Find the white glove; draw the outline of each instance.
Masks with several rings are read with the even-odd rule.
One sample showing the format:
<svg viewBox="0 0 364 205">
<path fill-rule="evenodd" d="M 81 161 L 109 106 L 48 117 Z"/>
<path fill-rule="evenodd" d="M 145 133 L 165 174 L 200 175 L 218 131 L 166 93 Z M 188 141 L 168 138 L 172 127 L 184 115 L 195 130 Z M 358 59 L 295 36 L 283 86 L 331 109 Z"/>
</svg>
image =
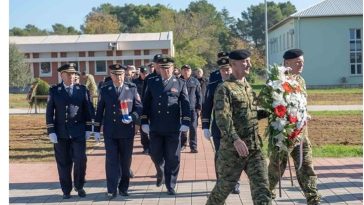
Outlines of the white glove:
<svg viewBox="0 0 364 205">
<path fill-rule="evenodd" d="M 91 135 L 91 131 L 86 131 L 85 135 L 85 139 L 88 140 L 89 140 L 89 139 Z"/>
<path fill-rule="evenodd" d="M 147 134 L 149 135 L 150 129 L 148 124 L 143 124 L 142 127 L 142 131 Z"/>
<path fill-rule="evenodd" d="M 96 142 L 100 142 L 100 132 L 95 132 L 94 134 L 94 138 Z"/>
<path fill-rule="evenodd" d="M 132 117 L 130 116 L 128 116 L 127 119 L 122 118 L 122 122 L 125 124 L 130 124 L 132 121 Z"/>
<path fill-rule="evenodd" d="M 49 136 L 50 141 L 53 143 L 58 143 L 57 136 L 55 133 L 50 133 Z"/>
<path fill-rule="evenodd" d="M 181 125 L 180 129 L 178 130 L 181 132 L 187 132 L 189 129 L 189 127 L 185 125 Z"/>
<path fill-rule="evenodd" d="M 210 140 L 211 134 L 210 130 L 208 129 L 203 129 L 204 135 L 204 137 L 208 140 Z"/>
</svg>

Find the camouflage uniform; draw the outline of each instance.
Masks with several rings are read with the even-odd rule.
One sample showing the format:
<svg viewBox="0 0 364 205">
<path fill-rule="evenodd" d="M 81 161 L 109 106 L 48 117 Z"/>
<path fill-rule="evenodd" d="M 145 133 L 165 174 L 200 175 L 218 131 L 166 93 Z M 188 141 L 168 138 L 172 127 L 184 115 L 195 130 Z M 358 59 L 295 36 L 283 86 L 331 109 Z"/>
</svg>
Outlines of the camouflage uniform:
<svg viewBox="0 0 364 205">
<path fill-rule="evenodd" d="M 93 97 L 91 96 L 96 96 L 97 94 L 97 86 L 94 78 L 91 74 L 87 74 L 87 78 L 85 84 L 85 85 L 89 91 L 90 93 L 91 98 Z"/>
<path fill-rule="evenodd" d="M 292 157 L 296 171 L 297 178 L 300 186 L 304 193 L 307 200 L 307 204 L 311 205 L 319 204 L 320 199 L 320 195 L 317 190 L 317 177 L 314 171 L 312 160 L 312 151 L 311 144 L 308 138 L 308 131 L 306 126 L 301 134 L 304 135 L 303 146 L 303 155 L 302 166 L 300 170 L 297 170 L 299 166 L 300 156 L 300 146 L 296 146 L 290 153 Z M 270 184 L 269 188 L 271 191 L 273 196 L 275 196 L 275 188 L 279 180 L 279 176 L 278 167 L 279 166 L 278 162 L 280 162 L 280 166 L 281 176 L 283 176 L 285 170 L 287 165 L 288 157 L 288 153 L 284 151 L 279 152 L 275 149 L 273 149 L 269 156 L 270 162 L 268 167 L 269 183 Z M 297 80 L 299 83 L 305 96 L 307 97 L 306 87 L 304 79 L 300 76 L 297 76 Z"/>
<path fill-rule="evenodd" d="M 266 161 L 261 150 L 262 143 L 258 133 L 257 107 L 253 95 L 252 89 L 246 80 L 242 82 L 236 80 L 235 76 L 231 76 L 228 80 L 218 86 L 214 97 L 215 113 L 217 124 L 222 134 L 220 148 L 218 152 L 217 167 L 219 178 L 207 201 L 207 205 L 216 205 L 223 204 L 239 179 L 242 171 L 244 170 L 248 176 L 250 183 L 251 193 L 254 204 L 259 205 L 271 204 L 271 194 L 268 188 L 268 178 Z M 249 148 L 249 155 L 246 157 L 240 157 L 237 152 L 233 144 L 234 140 L 241 138 Z"/>
</svg>

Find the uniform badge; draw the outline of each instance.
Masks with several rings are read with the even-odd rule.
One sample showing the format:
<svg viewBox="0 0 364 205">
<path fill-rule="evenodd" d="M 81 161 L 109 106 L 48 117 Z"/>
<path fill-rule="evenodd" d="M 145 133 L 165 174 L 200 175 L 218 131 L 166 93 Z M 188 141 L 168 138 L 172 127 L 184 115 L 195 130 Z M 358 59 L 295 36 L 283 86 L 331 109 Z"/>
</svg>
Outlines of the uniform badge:
<svg viewBox="0 0 364 205">
<path fill-rule="evenodd" d="M 155 81 L 159 81 L 159 77 L 158 79 L 157 77 Z"/>
<path fill-rule="evenodd" d="M 73 105 L 71 103 L 70 108 L 70 117 L 73 118 L 77 115 L 77 112 L 79 108 L 79 106 Z"/>
<path fill-rule="evenodd" d="M 79 90 L 81 88 L 78 86 L 76 86 L 76 89 Z"/>
<path fill-rule="evenodd" d="M 109 91 L 113 89 L 112 88 L 110 85 L 108 89 Z"/>
<path fill-rule="evenodd" d="M 173 87 L 172 89 L 171 87 L 171 92 L 177 93 L 179 91 L 177 89 Z"/>
<path fill-rule="evenodd" d="M 125 87 L 126 90 L 129 90 L 129 87 Z"/>
<path fill-rule="evenodd" d="M 58 87 L 58 91 L 61 91 L 62 88 L 60 87 Z"/>
<path fill-rule="evenodd" d="M 171 81 L 175 82 L 178 80 L 174 79 Z"/>
</svg>

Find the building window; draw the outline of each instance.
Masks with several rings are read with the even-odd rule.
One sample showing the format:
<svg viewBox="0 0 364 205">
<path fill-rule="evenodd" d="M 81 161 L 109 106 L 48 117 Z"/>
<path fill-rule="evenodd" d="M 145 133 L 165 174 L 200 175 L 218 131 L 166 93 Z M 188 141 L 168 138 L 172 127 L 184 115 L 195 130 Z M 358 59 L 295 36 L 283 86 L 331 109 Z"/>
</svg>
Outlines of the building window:
<svg viewBox="0 0 364 205">
<path fill-rule="evenodd" d="M 52 76 L 51 63 L 49 62 L 41 62 L 41 64 L 39 76 L 42 77 L 50 77 Z"/>
<path fill-rule="evenodd" d="M 52 58 L 57 58 L 58 57 L 58 53 L 56 52 L 52 52 L 51 55 Z"/>
<path fill-rule="evenodd" d="M 67 57 L 67 53 L 65 52 L 61 52 L 60 54 L 61 58 L 66 58 Z"/>
<path fill-rule="evenodd" d="M 144 55 L 151 55 L 149 53 L 151 52 L 148 50 L 144 50 Z"/>
<path fill-rule="evenodd" d="M 141 50 L 134 50 L 134 55 L 137 55 L 135 56 L 140 55 L 141 55 Z"/>
<path fill-rule="evenodd" d="M 106 65 L 106 61 L 96 61 L 95 64 L 95 74 L 102 75 L 103 75 L 107 74 Z"/>
<path fill-rule="evenodd" d="M 124 65 L 134 65 L 134 61 L 132 60 L 124 60 Z"/>
<path fill-rule="evenodd" d="M 350 73 L 353 75 L 362 75 L 362 37 L 361 29 L 350 29 Z"/>
<path fill-rule="evenodd" d="M 39 53 L 33 53 L 33 58 L 39 58 Z"/>
<path fill-rule="evenodd" d="M 88 56 L 90 57 L 94 57 L 94 51 L 88 51 Z"/>
<path fill-rule="evenodd" d="M 30 58 L 30 54 L 29 53 L 25 53 L 24 56 L 24 57 L 29 59 Z"/>
</svg>

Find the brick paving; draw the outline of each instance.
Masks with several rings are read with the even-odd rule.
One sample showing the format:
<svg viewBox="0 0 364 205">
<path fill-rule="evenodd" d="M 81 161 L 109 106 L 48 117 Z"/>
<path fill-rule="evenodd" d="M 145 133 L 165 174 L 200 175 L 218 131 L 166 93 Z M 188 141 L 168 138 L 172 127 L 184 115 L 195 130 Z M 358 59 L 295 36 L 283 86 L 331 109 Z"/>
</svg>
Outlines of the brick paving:
<svg viewBox="0 0 364 205">
<path fill-rule="evenodd" d="M 102 143 L 88 155 L 87 169 L 85 189 L 88 197 L 80 198 L 72 191 L 72 199 L 63 200 L 58 178 L 55 161 L 40 163 L 11 163 L 9 167 L 10 178 L 9 191 L 9 204 L 95 204 L 142 205 L 201 205 L 206 203 L 207 197 L 215 184 L 214 155 L 210 143 L 203 138 L 201 129 L 198 129 L 198 147 L 199 153 L 195 154 L 190 153 L 188 147 L 181 153 L 181 164 L 176 191 L 177 196 L 168 196 L 164 187 L 155 187 L 155 169 L 149 156 L 141 154 L 142 149 L 139 136 L 136 135 L 132 165 L 135 176 L 131 181 L 130 196 L 126 197 L 119 196 L 111 201 L 107 200 L 105 196 L 106 189 L 104 156 L 105 152 Z M 315 169 L 319 179 L 318 184 L 319 191 L 323 195 L 322 204 L 346 204 L 350 205 L 363 204 L 363 158 L 314 158 Z M 282 180 L 282 197 L 275 200 L 273 204 L 281 205 L 306 204 L 305 199 L 300 189 L 293 168 L 292 173 L 294 177 L 294 183 L 292 187 L 287 169 Z M 226 201 L 226 205 L 253 205 L 250 193 L 249 184 L 244 172 L 241 178 L 241 192 L 238 196 L 231 194 Z"/>
</svg>

